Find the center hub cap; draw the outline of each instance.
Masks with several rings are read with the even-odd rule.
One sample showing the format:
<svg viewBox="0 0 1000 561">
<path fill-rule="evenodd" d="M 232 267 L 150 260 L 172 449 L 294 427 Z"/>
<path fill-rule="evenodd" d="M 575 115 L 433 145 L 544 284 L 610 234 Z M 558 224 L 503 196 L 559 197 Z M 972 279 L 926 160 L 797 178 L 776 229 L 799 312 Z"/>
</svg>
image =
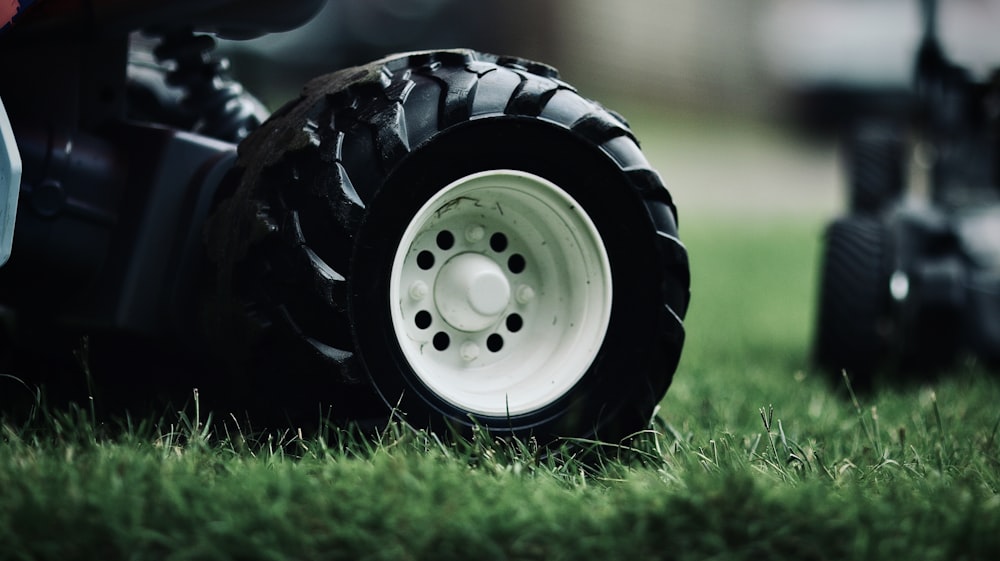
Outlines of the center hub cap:
<svg viewBox="0 0 1000 561">
<path fill-rule="evenodd" d="M 456 329 L 468 332 L 475 332 L 483 330 L 492 325 L 509 305 L 511 292 L 510 285 L 503 271 L 495 261 L 479 253 L 463 253 L 454 257 L 442 266 L 435 282 L 434 297 L 436 307 L 444 320 Z"/>
</svg>

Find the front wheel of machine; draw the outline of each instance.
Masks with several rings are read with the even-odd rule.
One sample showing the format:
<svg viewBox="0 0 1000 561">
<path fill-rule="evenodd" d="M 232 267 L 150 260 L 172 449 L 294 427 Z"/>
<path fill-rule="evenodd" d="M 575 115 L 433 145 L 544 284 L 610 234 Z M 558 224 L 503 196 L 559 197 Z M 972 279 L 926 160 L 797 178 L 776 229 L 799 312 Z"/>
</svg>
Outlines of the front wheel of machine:
<svg viewBox="0 0 1000 561">
<path fill-rule="evenodd" d="M 383 401 L 413 425 L 468 434 L 477 426 L 499 435 L 533 436 L 546 443 L 560 437 L 616 441 L 644 427 L 668 387 L 680 356 L 689 279 L 686 251 L 677 238 L 675 208 L 658 175 L 650 167 L 624 121 L 576 93 L 545 65 L 468 51 L 447 51 L 397 56 L 319 78 L 241 147 L 241 185 L 219 210 L 217 257 L 220 287 L 231 286 L 240 310 L 252 309 L 267 327 L 259 337 L 281 355 L 310 355 L 317 360 L 295 360 L 307 379 L 342 383 L 306 397 L 327 402 L 350 391 L 352 381 L 367 378 Z M 276 347 L 274 333 L 286 334 Z"/>
<path fill-rule="evenodd" d="M 846 373 L 855 385 L 865 389 L 871 385 L 874 374 L 889 354 L 889 345 L 886 332 L 889 310 L 889 275 L 886 270 L 886 229 L 877 219 L 856 215 L 851 215 L 834 221 L 826 230 L 814 351 L 815 361 L 833 375 L 835 383 L 839 383 L 842 370 Z"/>
</svg>

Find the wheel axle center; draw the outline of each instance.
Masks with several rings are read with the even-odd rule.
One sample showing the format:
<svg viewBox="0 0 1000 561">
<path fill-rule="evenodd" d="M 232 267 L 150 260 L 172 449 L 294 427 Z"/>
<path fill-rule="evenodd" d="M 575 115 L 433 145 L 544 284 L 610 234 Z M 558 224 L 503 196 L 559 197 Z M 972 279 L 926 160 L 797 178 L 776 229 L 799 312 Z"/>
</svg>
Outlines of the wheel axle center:
<svg viewBox="0 0 1000 561">
<path fill-rule="evenodd" d="M 510 285 L 500 266 L 493 260 L 481 254 L 469 252 L 457 255 L 442 266 L 436 278 L 434 292 L 435 304 L 441 316 L 454 328 L 468 332 L 480 331 L 492 325 L 510 303 L 511 290 Z"/>
</svg>

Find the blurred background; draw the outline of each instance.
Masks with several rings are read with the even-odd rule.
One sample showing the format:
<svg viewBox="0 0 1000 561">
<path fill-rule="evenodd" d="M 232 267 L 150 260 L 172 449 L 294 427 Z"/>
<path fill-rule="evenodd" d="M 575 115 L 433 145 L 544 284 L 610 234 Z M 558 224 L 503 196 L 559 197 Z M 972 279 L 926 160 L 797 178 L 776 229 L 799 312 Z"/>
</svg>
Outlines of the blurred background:
<svg viewBox="0 0 1000 561">
<path fill-rule="evenodd" d="M 299 84 L 309 77 L 399 51 L 459 46 L 541 60 L 559 68 L 565 79 L 597 97 L 623 98 L 684 110 L 777 118 L 793 117 L 811 120 L 811 124 L 827 126 L 856 104 L 894 103 L 909 87 L 914 54 L 921 30 L 918 0 L 624 0 L 616 2 L 590 0 L 332 0 L 310 24 L 291 32 L 269 35 L 255 40 L 225 42 L 225 48 L 235 61 L 251 60 L 254 64 L 235 64 L 263 97 L 273 104 L 289 84 Z M 950 0 L 941 4 L 939 25 L 946 50 L 962 64 L 983 75 L 1000 61 L 1000 0 Z"/>
<path fill-rule="evenodd" d="M 841 204 L 840 173 L 835 151 L 836 133 L 856 115 L 874 112 L 902 115 L 907 109 L 914 57 L 921 31 L 919 0 L 478 0 L 332 0 L 307 26 L 246 41 L 222 41 L 222 50 L 232 61 L 235 75 L 272 109 L 291 99 L 310 77 L 401 51 L 460 46 L 543 61 L 560 69 L 563 78 L 587 96 L 623 113 L 629 119 L 649 157 L 664 176 L 683 211 L 745 212 L 748 208 L 769 211 L 832 215 Z M 939 29 L 947 54 L 983 79 L 1000 60 L 1000 0 L 951 0 L 940 3 Z"/>
</svg>

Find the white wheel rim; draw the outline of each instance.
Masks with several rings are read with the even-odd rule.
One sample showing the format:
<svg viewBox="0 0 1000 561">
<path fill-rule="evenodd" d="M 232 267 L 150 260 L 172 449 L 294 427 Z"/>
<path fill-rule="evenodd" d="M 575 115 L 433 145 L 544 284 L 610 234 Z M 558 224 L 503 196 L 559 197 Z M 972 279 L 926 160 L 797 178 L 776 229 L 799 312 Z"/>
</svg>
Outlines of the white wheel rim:
<svg viewBox="0 0 1000 561">
<path fill-rule="evenodd" d="M 602 239 L 592 221 L 575 200 L 557 185 L 536 175 L 512 170 L 493 170 L 465 176 L 440 190 L 417 212 L 402 236 L 391 269 L 389 302 L 394 332 L 402 352 L 419 380 L 441 399 L 462 410 L 488 416 L 511 416 L 531 413 L 561 398 L 578 383 L 597 355 L 608 327 L 612 299 L 611 270 Z"/>
</svg>

